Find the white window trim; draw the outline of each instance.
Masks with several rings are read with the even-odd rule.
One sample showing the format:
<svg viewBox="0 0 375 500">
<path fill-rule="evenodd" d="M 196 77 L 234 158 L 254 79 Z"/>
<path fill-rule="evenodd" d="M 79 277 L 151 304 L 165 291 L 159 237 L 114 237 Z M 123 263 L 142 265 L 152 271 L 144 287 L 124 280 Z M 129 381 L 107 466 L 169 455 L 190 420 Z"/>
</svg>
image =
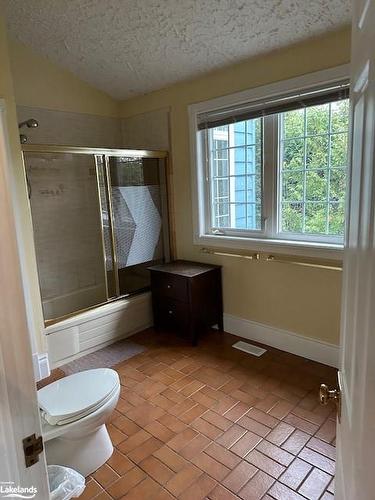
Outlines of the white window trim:
<svg viewBox="0 0 375 500">
<path fill-rule="evenodd" d="M 263 234 L 258 237 L 247 236 L 215 235 L 205 234 L 208 214 L 206 213 L 207 195 L 205 188 L 207 175 L 206 168 L 202 161 L 204 149 L 204 144 L 197 139 L 197 119 L 199 114 L 233 106 L 239 106 L 254 101 L 276 97 L 283 93 L 306 90 L 317 85 L 328 85 L 344 79 L 350 79 L 350 65 L 343 65 L 337 67 L 304 75 L 299 77 L 251 89 L 201 102 L 188 106 L 189 122 L 192 197 L 193 227 L 193 241 L 195 245 L 234 249 L 251 250 L 259 252 L 271 252 L 342 260 L 343 244 L 316 242 L 310 241 L 287 240 L 287 236 L 276 239 L 264 238 Z M 275 171 L 272 175 L 272 184 L 276 183 L 276 174 Z"/>
</svg>

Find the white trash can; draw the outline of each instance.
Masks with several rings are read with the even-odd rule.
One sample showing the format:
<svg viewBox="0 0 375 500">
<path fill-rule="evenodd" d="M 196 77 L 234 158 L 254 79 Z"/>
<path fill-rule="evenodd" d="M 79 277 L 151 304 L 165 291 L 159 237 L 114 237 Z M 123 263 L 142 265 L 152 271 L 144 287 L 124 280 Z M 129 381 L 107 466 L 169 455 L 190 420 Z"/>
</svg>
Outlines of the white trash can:
<svg viewBox="0 0 375 500">
<path fill-rule="evenodd" d="M 78 497 L 82 494 L 85 488 L 85 478 L 78 472 L 70 468 L 58 465 L 47 465 L 50 493 L 50 500 L 67 500 Z"/>
</svg>

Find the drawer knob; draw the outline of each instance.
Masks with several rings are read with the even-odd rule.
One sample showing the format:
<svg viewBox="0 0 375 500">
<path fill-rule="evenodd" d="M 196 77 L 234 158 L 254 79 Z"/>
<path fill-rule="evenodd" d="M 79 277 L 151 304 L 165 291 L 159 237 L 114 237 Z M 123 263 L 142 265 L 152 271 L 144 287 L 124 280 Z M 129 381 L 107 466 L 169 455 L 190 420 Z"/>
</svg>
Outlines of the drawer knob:
<svg viewBox="0 0 375 500">
<path fill-rule="evenodd" d="M 169 289 L 173 288 L 172 287 L 172 285 L 168 284 L 167 287 Z"/>
<path fill-rule="evenodd" d="M 173 315 L 173 311 L 171 310 L 169 310 L 168 313 L 169 315 Z"/>
</svg>

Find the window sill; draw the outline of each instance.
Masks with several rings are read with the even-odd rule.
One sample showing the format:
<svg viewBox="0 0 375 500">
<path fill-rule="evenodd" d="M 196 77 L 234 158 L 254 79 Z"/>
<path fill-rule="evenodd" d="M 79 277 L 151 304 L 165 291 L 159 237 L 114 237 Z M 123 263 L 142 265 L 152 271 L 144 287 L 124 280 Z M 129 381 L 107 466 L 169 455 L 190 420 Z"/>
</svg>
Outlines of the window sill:
<svg viewBox="0 0 375 500">
<path fill-rule="evenodd" d="M 342 261 L 343 257 L 343 252 L 344 246 L 339 244 L 332 244 L 289 240 L 240 237 L 217 235 L 210 235 L 207 234 L 194 237 L 194 245 L 209 246 L 220 248 L 251 251 L 259 252 L 272 253 L 301 256 Z"/>
</svg>

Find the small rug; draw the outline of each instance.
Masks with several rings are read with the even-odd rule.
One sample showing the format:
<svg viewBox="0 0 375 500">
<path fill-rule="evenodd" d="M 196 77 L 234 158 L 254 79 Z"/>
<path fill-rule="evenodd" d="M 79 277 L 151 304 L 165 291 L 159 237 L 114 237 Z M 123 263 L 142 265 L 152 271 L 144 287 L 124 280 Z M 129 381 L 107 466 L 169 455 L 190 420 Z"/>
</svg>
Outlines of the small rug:
<svg viewBox="0 0 375 500">
<path fill-rule="evenodd" d="M 92 353 L 88 354 L 61 366 L 60 369 L 67 375 L 94 368 L 108 368 L 113 366 L 136 355 L 145 351 L 146 347 L 127 340 L 122 340 Z"/>
</svg>

